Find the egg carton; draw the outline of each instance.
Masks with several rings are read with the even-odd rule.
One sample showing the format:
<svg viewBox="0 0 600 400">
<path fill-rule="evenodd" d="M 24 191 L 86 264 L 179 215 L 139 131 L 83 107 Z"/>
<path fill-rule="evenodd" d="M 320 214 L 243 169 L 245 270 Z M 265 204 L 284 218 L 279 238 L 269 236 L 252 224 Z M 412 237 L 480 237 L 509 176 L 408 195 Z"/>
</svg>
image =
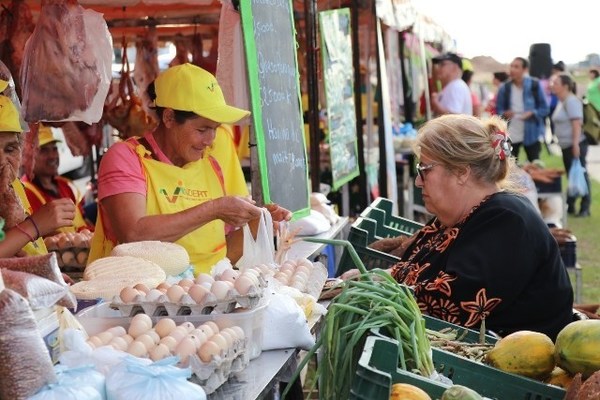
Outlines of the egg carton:
<svg viewBox="0 0 600 400">
<path fill-rule="evenodd" d="M 246 368 L 249 363 L 248 348 L 248 341 L 245 339 L 240 341 L 226 351 L 214 357 L 209 363 L 205 363 L 195 354 L 189 357 L 186 363 L 180 365 L 183 367 L 190 367 L 193 373 L 191 380 L 201 386 L 207 394 L 213 393 L 228 380 L 230 376 L 240 372 Z"/>
<path fill-rule="evenodd" d="M 327 280 L 328 276 L 328 272 L 326 267 L 322 263 L 318 262 L 313 262 L 313 268 L 305 284 L 301 287 L 297 287 L 283 284 L 274 277 L 273 278 L 276 282 L 276 284 L 280 284 L 286 286 L 293 287 L 301 292 L 309 295 L 316 299 L 318 299 Z"/>
</svg>

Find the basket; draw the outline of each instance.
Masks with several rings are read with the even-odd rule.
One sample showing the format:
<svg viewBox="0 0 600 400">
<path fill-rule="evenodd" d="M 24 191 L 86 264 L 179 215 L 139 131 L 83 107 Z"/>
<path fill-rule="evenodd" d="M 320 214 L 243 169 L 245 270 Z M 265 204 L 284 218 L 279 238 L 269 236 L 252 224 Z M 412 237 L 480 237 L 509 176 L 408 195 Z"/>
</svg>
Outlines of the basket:
<svg viewBox="0 0 600 400">
<path fill-rule="evenodd" d="M 415 221 L 401 217 L 393 215 L 393 202 L 387 198 L 379 197 L 372 202 L 369 208 L 380 210 L 384 212 L 386 226 L 406 232 L 410 234 L 414 233 L 423 227 L 423 225 Z M 371 215 L 370 218 L 377 219 Z"/>
<path fill-rule="evenodd" d="M 566 393 L 563 389 L 520 376 L 504 372 L 492 367 L 474 362 L 462 357 L 440 350 L 432 349 L 433 359 L 436 370 L 452 380 L 454 384 L 466 386 L 491 399 L 502 400 L 562 400 Z M 399 342 L 388 338 L 372 336 L 366 339 L 363 353 L 358 363 L 356 375 L 351 391 L 350 399 L 388 400 L 390 395 L 391 385 L 399 382 L 412 384 L 424 390 L 433 398 L 440 398 L 449 384 L 423 377 L 397 368 Z"/>
</svg>

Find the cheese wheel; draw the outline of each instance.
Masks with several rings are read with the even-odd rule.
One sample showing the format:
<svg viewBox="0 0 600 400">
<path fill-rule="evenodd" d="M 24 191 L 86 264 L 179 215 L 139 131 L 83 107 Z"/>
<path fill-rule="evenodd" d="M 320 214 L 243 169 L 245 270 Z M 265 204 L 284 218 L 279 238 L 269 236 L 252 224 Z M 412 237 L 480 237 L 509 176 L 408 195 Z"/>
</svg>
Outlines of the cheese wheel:
<svg viewBox="0 0 600 400">
<path fill-rule="evenodd" d="M 138 257 L 153 262 L 162 268 L 168 276 L 175 276 L 180 274 L 186 270 L 190 264 L 190 259 L 188 254 L 184 247 L 175 243 L 156 241 L 141 241 L 139 242 L 125 243 L 116 246 L 112 251 L 110 256 L 129 256 Z"/>
</svg>

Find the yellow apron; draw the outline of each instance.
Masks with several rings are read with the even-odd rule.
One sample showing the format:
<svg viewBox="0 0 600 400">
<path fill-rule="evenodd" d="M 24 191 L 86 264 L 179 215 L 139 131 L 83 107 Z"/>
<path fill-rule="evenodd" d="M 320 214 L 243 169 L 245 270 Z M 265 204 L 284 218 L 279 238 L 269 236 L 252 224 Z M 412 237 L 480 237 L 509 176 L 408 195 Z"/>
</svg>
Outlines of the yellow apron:
<svg viewBox="0 0 600 400">
<path fill-rule="evenodd" d="M 176 213 L 191 208 L 204 202 L 222 197 L 225 193 L 223 177 L 219 165 L 214 158 L 209 156 L 181 167 L 167 164 L 148 157 L 149 153 L 140 143 L 134 148 L 140 158 L 144 171 L 147 185 L 146 204 L 146 215 L 160 215 Z M 209 271 L 214 264 L 226 256 L 226 248 L 225 225 L 222 220 L 214 220 L 193 231 L 174 242 L 181 245 L 187 250 L 196 274 Z M 98 258 L 107 256 L 116 244 L 104 235 L 102 208 L 99 208 L 99 216 L 93 238 L 88 263 Z"/>
<path fill-rule="evenodd" d="M 60 232 L 76 232 L 80 228 L 88 226 L 82 215 L 77 203 L 75 211 L 75 215 L 72 226 L 65 227 L 57 229 Z M 46 199 L 40 191 L 37 186 L 30 182 L 23 182 L 23 185 L 35 195 L 41 203 L 43 205 L 47 203 Z M 77 202 L 79 202 L 80 200 L 80 194 L 77 188 L 68 180 L 61 177 L 57 177 L 56 179 L 60 179 L 68 183 L 73 190 L 76 196 Z"/>
<path fill-rule="evenodd" d="M 48 252 L 42 237 L 39 237 L 36 241 L 32 242 L 28 242 L 22 249 L 26 254 L 31 256 L 47 254 Z M 27 215 L 29 216 L 32 214 L 32 210 L 27 198 L 22 182 L 18 179 L 16 179 L 12 182 L 12 186 L 20 200 L 22 204 Z"/>
</svg>

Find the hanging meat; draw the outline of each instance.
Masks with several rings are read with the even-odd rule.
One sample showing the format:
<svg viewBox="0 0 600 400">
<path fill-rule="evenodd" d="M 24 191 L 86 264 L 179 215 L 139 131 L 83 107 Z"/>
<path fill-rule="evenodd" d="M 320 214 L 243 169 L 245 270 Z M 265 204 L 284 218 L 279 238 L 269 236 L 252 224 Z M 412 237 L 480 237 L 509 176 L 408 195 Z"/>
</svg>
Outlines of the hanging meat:
<svg viewBox="0 0 600 400">
<path fill-rule="evenodd" d="M 105 106 L 104 119 L 119 132 L 119 137 L 123 139 L 135 136 L 140 136 L 147 132 L 152 131 L 157 126 L 157 122 L 143 108 L 141 99 L 135 92 L 126 50 L 128 45 L 123 37 L 123 51 L 121 77 L 118 86 L 118 94 L 112 98 L 109 92 L 109 98 L 113 99 Z"/>
<path fill-rule="evenodd" d="M 156 27 L 149 27 L 144 36 L 140 38 L 136 44 L 136 59 L 135 68 L 133 73 L 135 84 L 140 94 L 143 106 L 147 112 L 150 108 L 150 99 L 146 91 L 148 85 L 159 75 L 158 54 L 158 39 Z"/>
<path fill-rule="evenodd" d="M 112 56 L 112 44 L 106 23 L 100 13 L 82 8 L 75 0 L 42 0 L 40 15 L 33 33 L 25 46 L 25 53 L 21 71 L 23 117 L 27 122 L 50 121 L 84 121 L 90 123 L 98 121 L 102 114 L 102 107 L 110 83 Z"/>
<path fill-rule="evenodd" d="M 192 56 L 192 63 L 214 74 L 216 73 L 218 54 L 218 31 L 213 29 L 212 33 L 211 48 L 208 56 L 204 56 L 204 40 L 201 33 L 195 32 L 192 38 L 191 50 Z"/>
<path fill-rule="evenodd" d="M 189 50 L 190 44 L 188 40 L 182 34 L 177 34 L 174 40 L 174 44 L 176 48 L 176 54 L 173 60 L 169 63 L 169 67 L 171 67 L 184 64 L 189 62 Z"/>
<path fill-rule="evenodd" d="M 21 95 L 21 89 L 19 85 L 19 73 L 23 60 L 25 44 L 27 40 L 34 30 L 34 24 L 31 12 L 24 0 L 13 0 L 8 7 L 3 7 L 0 17 L 0 58 L 6 65 L 15 79 L 17 93 Z"/>
</svg>

